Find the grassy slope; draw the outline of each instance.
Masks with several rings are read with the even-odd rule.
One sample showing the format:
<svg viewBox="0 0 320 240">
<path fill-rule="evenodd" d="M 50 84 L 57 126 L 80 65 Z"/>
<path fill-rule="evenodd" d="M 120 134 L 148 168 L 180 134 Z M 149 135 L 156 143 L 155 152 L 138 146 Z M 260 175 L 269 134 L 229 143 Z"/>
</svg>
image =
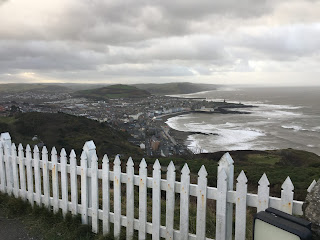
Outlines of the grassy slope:
<svg viewBox="0 0 320 240">
<path fill-rule="evenodd" d="M 32 136 L 37 135 L 50 150 L 54 145 L 58 151 L 63 147 L 69 152 L 72 148 L 76 150 L 77 155 L 80 155 L 83 146 L 86 141 L 91 140 L 95 142 L 100 159 L 105 153 L 112 157 L 116 154 L 132 154 L 141 156 L 140 150 L 127 141 L 127 134 L 111 128 L 106 124 L 91 120 L 84 117 L 78 117 L 62 113 L 53 114 L 51 113 L 34 113 L 36 112 L 22 114 L 15 117 L 4 118 L 0 118 L 0 132 L 4 132 L 8 131 L 11 135 L 13 142 L 18 143 L 22 143 L 24 145 L 32 143 Z"/>
<path fill-rule="evenodd" d="M 77 97 L 84 97 L 99 100 L 106 100 L 112 98 L 142 98 L 150 96 L 150 93 L 144 90 L 139 89 L 133 86 L 124 85 L 118 84 L 120 85 L 113 85 L 101 88 L 87 90 L 79 91 L 74 94 Z"/>
<path fill-rule="evenodd" d="M 174 82 L 176 83 L 155 84 L 139 84 L 133 85 L 141 89 L 146 90 L 151 93 L 154 94 L 160 95 L 181 94 L 185 94 L 198 92 L 202 91 L 215 90 L 217 86 L 218 85 L 208 84 L 195 84 L 186 82 L 180 83 Z"/>
<path fill-rule="evenodd" d="M 71 90 L 66 87 L 60 86 L 59 85 L 39 84 L 0 84 L 0 93 L 3 92 L 7 93 L 10 92 L 14 93 L 16 92 L 35 91 L 39 92 L 58 91 L 69 91 Z"/>
</svg>

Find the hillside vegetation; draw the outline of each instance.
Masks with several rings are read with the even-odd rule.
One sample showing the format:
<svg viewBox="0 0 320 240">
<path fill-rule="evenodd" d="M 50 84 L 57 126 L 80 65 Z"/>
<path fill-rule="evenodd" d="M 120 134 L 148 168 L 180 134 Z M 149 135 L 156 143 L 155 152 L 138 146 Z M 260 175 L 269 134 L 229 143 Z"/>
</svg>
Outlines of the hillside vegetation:
<svg viewBox="0 0 320 240">
<path fill-rule="evenodd" d="M 75 98 L 76 97 L 83 97 L 92 99 L 97 100 L 104 100 L 120 98 L 143 98 L 147 97 L 151 95 L 148 91 L 136 88 L 137 87 L 126 85 L 119 84 L 117 85 L 113 85 L 105 87 L 93 89 L 78 91 L 74 93 Z"/>
<path fill-rule="evenodd" d="M 27 92 L 31 91 L 36 92 L 63 92 L 70 91 L 70 89 L 66 87 L 57 85 L 45 84 L 22 84 L 18 83 L 20 84 L 1 84 L 0 87 L 0 93 L 8 93 Z"/>
<path fill-rule="evenodd" d="M 209 84 L 197 84 L 185 82 L 177 83 L 179 82 L 173 82 L 175 83 L 155 84 L 139 84 L 133 85 L 139 88 L 145 90 L 153 94 L 160 95 L 184 94 L 199 92 L 204 91 L 213 90 L 217 89 L 217 85 Z"/>
<path fill-rule="evenodd" d="M 37 144 L 42 140 L 49 150 L 54 146 L 59 150 L 64 147 L 69 153 L 73 148 L 80 157 L 83 145 L 87 141 L 92 140 L 95 142 L 100 159 L 104 154 L 108 154 L 112 158 L 117 154 L 121 154 L 127 156 L 126 154 L 142 156 L 139 148 L 134 146 L 127 141 L 128 135 L 125 133 L 114 129 L 110 127 L 105 123 L 100 123 L 96 121 L 81 117 L 74 116 L 62 113 L 39 113 L 33 112 L 18 115 L 14 117 L 4 117 L 0 118 L 0 132 L 9 132 L 11 135 L 12 141 L 16 143 L 23 143 L 24 147 L 27 144 Z M 39 140 L 35 141 L 31 140 L 36 134 Z"/>
</svg>

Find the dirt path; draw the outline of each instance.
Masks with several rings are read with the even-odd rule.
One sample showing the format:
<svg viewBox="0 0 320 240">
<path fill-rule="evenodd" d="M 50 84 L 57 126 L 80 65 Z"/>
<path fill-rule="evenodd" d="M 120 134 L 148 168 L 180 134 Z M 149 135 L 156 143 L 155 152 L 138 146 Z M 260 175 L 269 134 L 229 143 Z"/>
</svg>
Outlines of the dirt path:
<svg viewBox="0 0 320 240">
<path fill-rule="evenodd" d="M 1 209 L 0 210 L 0 240 L 16 240 L 20 239 L 25 240 L 38 240 L 39 238 L 32 237 L 28 232 L 23 222 L 18 219 L 13 218 L 11 219 L 6 218 L 4 213 L 3 213 Z"/>
</svg>

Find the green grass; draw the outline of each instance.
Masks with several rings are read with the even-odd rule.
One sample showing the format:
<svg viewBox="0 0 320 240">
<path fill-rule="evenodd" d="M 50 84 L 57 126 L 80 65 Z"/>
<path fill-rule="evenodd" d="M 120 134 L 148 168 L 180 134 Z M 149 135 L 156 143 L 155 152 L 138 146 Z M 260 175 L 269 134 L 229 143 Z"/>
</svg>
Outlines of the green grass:
<svg viewBox="0 0 320 240">
<path fill-rule="evenodd" d="M 150 93 L 144 90 L 139 89 L 133 86 L 125 85 L 117 84 L 119 85 L 113 85 L 96 89 L 84 90 L 73 93 L 75 97 L 83 97 L 98 100 L 118 99 L 119 98 L 144 98 L 150 96 Z"/>
</svg>

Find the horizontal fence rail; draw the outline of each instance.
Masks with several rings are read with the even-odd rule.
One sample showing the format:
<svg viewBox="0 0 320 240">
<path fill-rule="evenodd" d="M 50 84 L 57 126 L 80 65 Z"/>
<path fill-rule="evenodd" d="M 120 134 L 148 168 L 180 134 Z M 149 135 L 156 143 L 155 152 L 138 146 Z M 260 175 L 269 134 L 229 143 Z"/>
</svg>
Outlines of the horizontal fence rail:
<svg viewBox="0 0 320 240">
<path fill-rule="evenodd" d="M 77 157 L 73 149 L 68 157 L 64 148 L 58 155 L 57 150 L 53 147 L 50 153 L 44 146 L 40 152 L 36 145 L 32 151 L 28 144 L 24 150 L 20 143 L 18 148 L 12 143 L 9 133 L 2 133 L 0 145 L 0 189 L 2 193 L 7 193 L 28 201 L 32 204 L 43 205 L 57 213 L 61 208 L 64 217 L 69 211 L 74 215 L 81 214 L 82 224 L 91 224 L 93 233 L 98 233 L 101 223 L 103 234 L 110 234 L 110 223 L 113 223 L 114 237 L 119 238 L 121 227 L 125 227 L 127 239 L 133 239 L 134 230 L 138 231 L 139 239 L 146 239 L 146 234 L 151 234 L 153 239 L 211 239 L 206 237 L 206 224 L 207 200 L 214 200 L 216 205 L 216 215 L 215 240 L 231 240 L 234 234 L 236 240 L 246 240 L 246 229 L 247 207 L 254 207 L 258 212 L 272 207 L 291 214 L 303 215 L 302 202 L 293 199 L 293 191 L 294 187 L 289 177 L 282 184 L 281 198 L 271 197 L 269 193 L 269 181 L 264 173 L 259 182 L 257 194 L 247 193 L 247 178 L 243 170 L 236 180 L 236 190 L 233 189 L 233 176 L 234 170 L 232 157 L 227 152 L 219 162 L 217 181 L 217 187 L 207 186 L 207 172 L 204 165 L 199 169 L 197 184 L 190 184 L 190 171 L 187 164 L 182 168 L 180 182 L 176 180 L 176 170 L 172 161 L 166 169 L 166 179 L 161 178 L 161 165 L 157 159 L 153 166 L 152 178 L 148 176 L 147 165 L 144 159 L 140 162 L 138 175 L 134 174 L 135 170 L 133 160 L 129 158 L 126 165 L 122 164 L 126 169 L 126 173 L 121 171 L 121 161 L 117 155 L 113 163 L 113 171 L 110 170 L 110 164 L 107 155 L 103 157 L 101 170 L 98 165 L 98 159 L 93 141 L 86 142 L 80 157 L 80 165 L 77 164 Z M 196 221 L 196 233 L 190 233 L 189 226 L 189 211 L 190 197 L 195 197 L 197 202 Z M 180 210 L 180 222 L 178 230 L 174 226 L 175 208 L 178 199 Z M 147 221 L 148 207 L 148 201 L 152 201 L 152 222 Z M 165 226 L 161 225 L 162 201 L 165 201 Z M 135 186 L 139 188 L 138 193 L 139 206 L 135 206 Z M 125 197 L 126 214 L 122 215 L 122 197 Z M 148 200 L 148 189 L 152 189 L 152 198 Z M 235 212 L 235 226 L 233 230 L 233 216 Z M 138 218 L 133 214 L 138 207 Z M 308 190 L 309 192 L 315 184 L 313 181 Z M 166 197 L 162 199 L 162 190 Z M 179 200 L 175 195 L 179 193 Z M 122 194 L 124 188 L 126 194 Z"/>
</svg>

